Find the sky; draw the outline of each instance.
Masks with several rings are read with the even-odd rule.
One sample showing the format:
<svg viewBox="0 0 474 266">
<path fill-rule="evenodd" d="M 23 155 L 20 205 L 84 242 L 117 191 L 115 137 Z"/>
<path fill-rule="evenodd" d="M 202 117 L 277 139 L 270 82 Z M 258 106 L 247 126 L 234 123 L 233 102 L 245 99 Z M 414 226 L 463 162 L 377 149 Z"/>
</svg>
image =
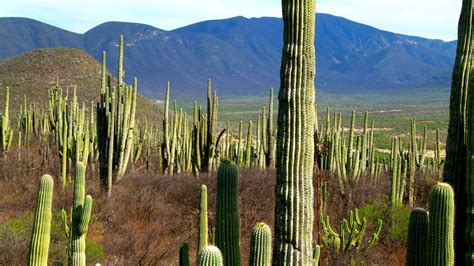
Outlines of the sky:
<svg viewBox="0 0 474 266">
<path fill-rule="evenodd" d="M 167 30 L 174 29 L 204 20 L 229 18 L 234 16 L 257 17 L 268 16 L 281 17 L 281 0 L 131 0 L 0 0 L 0 17 L 26 17 L 38 20 L 73 32 L 82 33 L 106 21 L 119 21 L 143 23 Z M 457 39 L 457 23 L 461 7 L 461 0 L 317 0 L 317 12 L 340 16 L 385 30 L 400 33 L 450 41 Z"/>
</svg>

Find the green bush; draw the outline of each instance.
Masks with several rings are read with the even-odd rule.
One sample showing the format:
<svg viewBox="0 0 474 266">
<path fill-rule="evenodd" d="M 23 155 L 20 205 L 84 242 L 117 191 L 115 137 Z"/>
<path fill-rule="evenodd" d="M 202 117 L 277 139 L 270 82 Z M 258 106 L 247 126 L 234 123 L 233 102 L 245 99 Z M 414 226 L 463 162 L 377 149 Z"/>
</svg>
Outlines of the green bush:
<svg viewBox="0 0 474 266">
<path fill-rule="evenodd" d="M 410 209 L 404 205 L 403 207 L 388 209 L 388 238 L 392 241 L 401 245 L 406 245 L 407 241 L 408 228 L 410 213 Z"/>
</svg>

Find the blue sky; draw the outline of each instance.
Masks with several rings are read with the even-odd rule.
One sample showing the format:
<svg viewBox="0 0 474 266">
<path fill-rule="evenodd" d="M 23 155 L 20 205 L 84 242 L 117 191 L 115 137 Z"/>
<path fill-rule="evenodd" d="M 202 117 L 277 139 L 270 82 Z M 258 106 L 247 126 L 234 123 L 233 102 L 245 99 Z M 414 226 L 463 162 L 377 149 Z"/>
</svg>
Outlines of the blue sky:
<svg viewBox="0 0 474 266">
<path fill-rule="evenodd" d="M 10 17 L 17 16 L 33 18 L 71 31 L 82 33 L 99 24 L 106 21 L 123 21 L 144 23 L 163 29 L 172 29 L 203 20 L 226 18 L 239 15 L 250 17 L 273 16 L 281 17 L 280 5 L 281 1 L 275 0 L 131 0 L 0 0 L 0 17 Z M 447 40 L 452 40 L 456 39 L 457 22 L 461 6 L 461 0 L 317 0 L 317 11 L 340 16 L 379 28 L 400 33 Z"/>
</svg>

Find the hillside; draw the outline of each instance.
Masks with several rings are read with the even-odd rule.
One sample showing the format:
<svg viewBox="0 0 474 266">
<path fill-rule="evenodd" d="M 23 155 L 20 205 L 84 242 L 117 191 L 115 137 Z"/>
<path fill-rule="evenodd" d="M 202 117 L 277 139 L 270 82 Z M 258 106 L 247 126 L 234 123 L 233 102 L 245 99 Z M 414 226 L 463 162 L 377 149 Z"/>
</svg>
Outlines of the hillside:
<svg viewBox="0 0 474 266">
<path fill-rule="evenodd" d="M 77 87 L 78 100 L 90 105 L 90 101 L 97 101 L 99 98 L 101 67 L 100 63 L 87 53 L 78 49 L 54 48 L 48 48 L 34 50 L 7 60 L 0 61 L 0 105 L 3 106 L 6 85 L 10 87 L 10 100 L 11 110 L 18 111 L 19 105 L 23 103 L 24 97 L 26 95 L 28 102 L 35 102 L 44 107 L 48 100 L 47 90 L 55 84 L 57 76 L 62 89 L 68 89 L 72 94 L 73 87 Z M 147 119 L 156 119 L 157 112 L 157 108 L 151 101 L 140 95 L 137 106 L 139 109 L 138 113 Z"/>
<path fill-rule="evenodd" d="M 33 48 L 54 47 L 70 47 L 83 49 L 91 54 L 94 58 L 99 59 L 103 50 L 107 51 L 109 57 L 108 64 L 109 69 L 114 69 L 117 61 L 118 35 L 125 34 L 125 61 L 126 79 L 129 83 L 136 75 L 141 82 L 140 91 L 151 98 L 163 97 L 166 81 L 171 80 L 173 95 L 180 98 L 201 97 L 205 95 L 206 79 L 212 77 L 214 86 L 221 95 L 265 95 L 269 87 L 279 87 L 279 71 L 282 42 L 282 19 L 269 17 L 255 18 L 234 17 L 227 19 L 201 22 L 170 31 L 143 24 L 119 22 L 108 22 L 97 26 L 83 34 L 75 34 L 34 20 L 21 18 L 0 18 L 0 58 L 6 58 Z M 319 34 L 316 40 L 317 62 L 317 88 L 323 91 L 333 92 L 356 93 L 369 90 L 407 90 L 417 88 L 444 88 L 449 84 L 454 57 L 456 41 L 446 42 L 388 32 L 328 14 L 318 14 L 316 30 Z"/>
</svg>

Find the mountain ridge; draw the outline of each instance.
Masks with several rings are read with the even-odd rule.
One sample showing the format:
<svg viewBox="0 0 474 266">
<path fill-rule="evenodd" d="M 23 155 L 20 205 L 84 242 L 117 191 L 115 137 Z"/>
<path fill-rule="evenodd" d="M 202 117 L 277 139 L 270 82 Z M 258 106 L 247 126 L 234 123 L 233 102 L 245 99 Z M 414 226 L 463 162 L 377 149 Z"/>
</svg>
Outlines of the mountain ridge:
<svg viewBox="0 0 474 266">
<path fill-rule="evenodd" d="M 272 17 L 250 18 L 240 16 L 227 19 L 203 21 L 169 31 L 139 23 L 115 22 L 105 22 L 89 30 L 83 34 L 73 33 L 48 24 L 29 19 L 13 18 L 0 18 L 0 60 L 37 48 L 54 47 L 76 48 L 84 50 L 99 60 L 103 50 L 107 51 L 108 58 L 107 64 L 112 73 L 118 56 L 117 52 L 118 36 L 123 33 L 125 40 L 125 68 L 127 82 L 137 75 L 142 85 L 142 93 L 153 98 L 162 97 L 166 81 L 170 80 L 173 92 L 177 97 L 202 96 L 208 77 L 212 78 L 214 87 L 223 95 L 256 95 L 266 94 L 268 87 L 279 87 L 279 71 L 282 42 L 282 19 Z M 424 87 L 441 87 L 449 83 L 457 41 L 448 42 L 389 32 L 333 15 L 318 13 L 316 28 L 317 74 L 317 88 L 324 90 L 348 93 L 364 90 L 402 90 Z M 15 42 L 23 44 L 15 47 Z"/>
</svg>

